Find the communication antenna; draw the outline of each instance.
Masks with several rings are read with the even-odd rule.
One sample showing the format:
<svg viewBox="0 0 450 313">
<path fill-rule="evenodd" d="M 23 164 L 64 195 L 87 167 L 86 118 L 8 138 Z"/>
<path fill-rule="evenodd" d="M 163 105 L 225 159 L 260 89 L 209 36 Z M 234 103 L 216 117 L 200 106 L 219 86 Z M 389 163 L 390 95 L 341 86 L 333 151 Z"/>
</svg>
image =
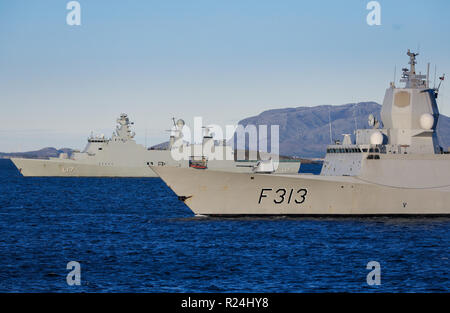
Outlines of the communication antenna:
<svg viewBox="0 0 450 313">
<path fill-rule="evenodd" d="M 331 105 L 329 108 L 329 124 L 330 140 L 330 144 L 333 144 L 332 139 L 332 132 L 331 117 Z"/>
<path fill-rule="evenodd" d="M 356 112 L 356 108 L 358 103 L 355 102 L 354 107 L 353 113 L 355 126 L 355 135 L 356 133 L 357 128 L 358 130 L 357 125 Z"/>
<path fill-rule="evenodd" d="M 393 82 L 395 87 L 396 79 L 396 64 L 394 67 L 394 77 Z"/>
<path fill-rule="evenodd" d="M 147 148 L 147 128 L 145 128 L 145 148 Z"/>
<path fill-rule="evenodd" d="M 445 102 L 446 96 L 447 94 L 445 93 L 446 89 L 446 87 L 445 89 L 443 85 L 442 88 L 443 86 L 443 92 L 441 94 L 441 107 L 443 107 L 445 105 L 446 101 Z"/>
<path fill-rule="evenodd" d="M 432 88 L 436 89 L 436 82 L 437 70 L 437 66 L 435 63 L 435 67 L 434 82 L 434 87 Z"/>
<path fill-rule="evenodd" d="M 437 92 L 439 92 L 439 90 L 443 81 L 445 80 L 445 73 L 440 77 L 439 78 L 440 81 L 438 86 L 437 88 Z"/>
</svg>

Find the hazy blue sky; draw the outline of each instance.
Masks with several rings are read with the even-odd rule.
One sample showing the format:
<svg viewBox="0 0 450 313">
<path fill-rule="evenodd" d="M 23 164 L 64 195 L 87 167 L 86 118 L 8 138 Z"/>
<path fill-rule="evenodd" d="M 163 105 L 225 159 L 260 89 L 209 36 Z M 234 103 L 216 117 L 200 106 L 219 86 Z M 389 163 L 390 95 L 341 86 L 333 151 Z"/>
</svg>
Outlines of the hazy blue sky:
<svg viewBox="0 0 450 313">
<path fill-rule="evenodd" d="M 397 64 L 399 79 L 401 67 L 407 65 L 406 50 L 420 47 L 419 68 L 426 72 L 426 62 L 437 63 L 439 73 L 450 73 L 450 0 L 435 1 L 411 0 L 381 1 L 381 26 L 367 26 L 367 1 L 360 0 L 330 1 L 264 1 L 260 0 L 220 1 L 137 1 L 81 0 L 81 26 L 66 25 L 66 0 L 34 1 L 0 0 L 0 151 L 23 151 L 48 146 L 82 148 L 91 130 L 110 135 L 115 125 L 115 119 L 122 112 L 127 112 L 136 123 L 137 141 L 144 144 L 146 129 L 148 146 L 166 140 L 171 116 L 182 117 L 190 124 L 194 116 L 203 116 L 206 123 L 230 124 L 267 109 L 326 104 L 340 104 L 358 101 L 381 101 Z M 450 87 L 444 86 L 440 99 L 441 112 L 450 115 Z"/>
</svg>

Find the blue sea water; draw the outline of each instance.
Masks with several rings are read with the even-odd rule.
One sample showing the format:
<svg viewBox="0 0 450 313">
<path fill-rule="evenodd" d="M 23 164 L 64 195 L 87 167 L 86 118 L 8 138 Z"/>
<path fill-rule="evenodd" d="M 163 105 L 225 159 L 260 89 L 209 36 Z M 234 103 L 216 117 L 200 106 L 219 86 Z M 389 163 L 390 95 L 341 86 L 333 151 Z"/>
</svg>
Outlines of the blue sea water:
<svg viewBox="0 0 450 313">
<path fill-rule="evenodd" d="M 9 160 L 0 160 L 0 292 L 450 292 L 449 267 L 450 218 L 394 218 L 351 218 L 343 219 L 321 218 L 245 218 L 227 219 L 194 217 L 190 211 L 159 178 L 132 179 L 82 178 L 27 178 L 20 176 Z M 71 261 L 78 261 L 81 266 L 81 286 L 68 286 L 66 264 Z M 370 271 L 365 267 L 370 260 L 381 264 L 381 286 L 369 286 L 365 278 Z"/>
</svg>

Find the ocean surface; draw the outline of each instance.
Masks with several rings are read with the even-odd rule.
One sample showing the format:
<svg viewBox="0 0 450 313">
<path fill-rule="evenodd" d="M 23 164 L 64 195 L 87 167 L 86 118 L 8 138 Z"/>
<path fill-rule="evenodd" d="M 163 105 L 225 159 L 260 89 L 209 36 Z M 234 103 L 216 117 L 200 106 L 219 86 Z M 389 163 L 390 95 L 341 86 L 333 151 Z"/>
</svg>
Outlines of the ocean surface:
<svg viewBox="0 0 450 313">
<path fill-rule="evenodd" d="M 449 267 L 450 218 L 348 218 L 344 219 L 322 218 L 243 218 L 227 219 L 194 217 L 191 212 L 159 178 L 132 179 L 84 178 L 23 178 L 9 160 L 0 160 L 0 292 L 450 292 Z M 66 268 L 69 261 L 78 261 L 81 267 L 81 285 L 69 286 L 65 280 L 69 272 Z M 378 261 L 381 268 L 381 285 L 368 285 L 366 277 L 372 269 L 365 269 L 369 261 Z"/>
</svg>

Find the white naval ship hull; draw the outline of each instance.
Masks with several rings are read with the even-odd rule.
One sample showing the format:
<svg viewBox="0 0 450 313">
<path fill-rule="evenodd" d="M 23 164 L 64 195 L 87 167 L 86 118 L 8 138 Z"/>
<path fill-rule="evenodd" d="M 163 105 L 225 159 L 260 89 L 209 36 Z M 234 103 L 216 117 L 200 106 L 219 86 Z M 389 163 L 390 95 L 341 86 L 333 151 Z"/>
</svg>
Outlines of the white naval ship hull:
<svg viewBox="0 0 450 313">
<path fill-rule="evenodd" d="M 410 184 L 404 187 L 395 184 L 391 185 L 382 185 L 383 176 L 371 183 L 369 177 L 329 176 L 295 174 L 289 175 L 234 173 L 215 171 L 201 171 L 193 169 L 184 169 L 169 167 L 157 167 L 153 168 L 164 181 L 193 212 L 198 215 L 221 216 L 246 215 L 300 215 L 315 216 L 332 215 L 336 216 L 371 215 L 450 215 L 450 184 L 448 176 L 449 169 L 447 164 L 440 176 L 441 180 L 432 185 L 427 186 L 420 183 L 419 176 L 410 176 Z M 391 177 L 395 176 L 395 171 L 383 173 Z M 408 176 L 412 173 L 405 172 L 403 176 Z"/>
<path fill-rule="evenodd" d="M 33 159 L 19 158 L 11 158 L 11 160 L 15 165 L 23 176 L 52 177 L 157 177 L 156 173 L 147 166 L 143 166 L 139 167 L 135 166 L 102 166 L 95 164 L 85 164 L 66 159 L 60 160 Z"/>
<path fill-rule="evenodd" d="M 66 159 L 38 159 L 16 158 L 11 158 L 11 160 L 23 176 L 52 177 L 159 177 L 148 165 L 138 166 L 123 166 L 105 164 L 105 165 L 82 163 L 74 160 Z M 234 172 L 247 173 L 251 171 L 251 167 L 256 162 L 242 162 L 213 160 L 209 162 L 208 167 L 213 170 L 218 170 Z M 280 162 L 276 173 L 298 173 L 300 162 Z M 177 162 L 169 160 L 169 153 L 165 159 L 162 151 L 151 151 L 159 154 L 158 160 L 163 159 L 170 164 Z M 178 161 L 177 167 L 188 167 L 188 161 Z"/>
</svg>

